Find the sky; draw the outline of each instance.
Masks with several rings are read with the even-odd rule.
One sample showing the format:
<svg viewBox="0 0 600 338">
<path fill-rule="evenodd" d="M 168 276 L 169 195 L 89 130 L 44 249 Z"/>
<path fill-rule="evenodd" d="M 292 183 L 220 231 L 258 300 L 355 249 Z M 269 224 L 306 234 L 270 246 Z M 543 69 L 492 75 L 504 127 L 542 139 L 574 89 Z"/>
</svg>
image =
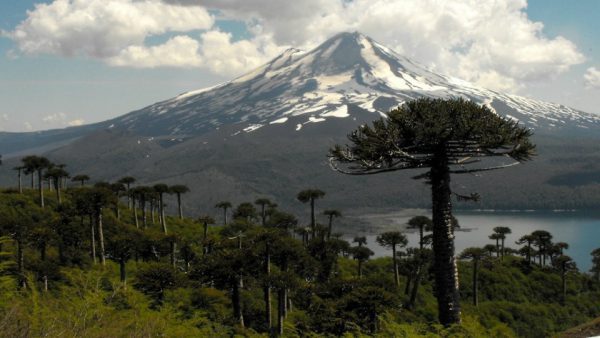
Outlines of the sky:
<svg viewBox="0 0 600 338">
<path fill-rule="evenodd" d="M 594 0 L 288 0 L 1 0 L 0 5 L 0 130 L 13 132 L 52 129 L 103 121 L 192 90 L 210 86 L 230 80 L 261 65 L 290 47 L 310 49 L 341 31 L 357 31 L 438 72 L 467 80 L 487 88 L 566 105 L 600 115 L 600 26 L 598 18 L 600 1 Z"/>
</svg>

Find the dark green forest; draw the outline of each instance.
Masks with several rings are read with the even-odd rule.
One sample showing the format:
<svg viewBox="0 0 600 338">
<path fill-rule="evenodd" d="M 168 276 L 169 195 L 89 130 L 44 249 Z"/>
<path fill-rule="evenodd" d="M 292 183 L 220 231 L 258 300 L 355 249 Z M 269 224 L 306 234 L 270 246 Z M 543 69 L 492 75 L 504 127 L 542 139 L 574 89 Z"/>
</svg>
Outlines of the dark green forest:
<svg viewBox="0 0 600 338">
<path fill-rule="evenodd" d="M 600 316 L 600 251 L 594 252 L 594 267 L 591 274 L 580 272 L 560 251 L 567 243 L 553 243 L 551 235 L 541 230 L 523 238 L 518 243 L 503 243 L 506 227 L 491 234 L 489 247 L 465 249 L 458 262 L 463 323 L 444 327 L 438 323 L 431 249 L 431 220 L 424 216 L 413 218 L 408 226 L 422 230 L 421 247 L 411 248 L 400 230 L 382 233 L 377 241 L 397 257 L 373 258 L 364 237 L 345 242 L 335 228 L 342 211 L 319 209 L 319 202 L 328 196 L 317 188 L 299 192 L 298 203 L 307 203 L 307 213 L 323 214 L 329 223 L 300 225 L 296 216 L 279 210 L 275 202 L 262 198 L 234 206 L 225 200 L 214 207 L 214 214 L 194 219 L 185 217 L 185 209 L 174 215 L 164 214 L 163 203 L 175 204 L 185 198 L 185 187 L 158 184 L 151 187 L 137 185 L 130 176 L 114 183 L 98 182 L 90 186 L 90 178 L 79 174 L 67 181 L 67 167 L 53 165 L 42 157 L 25 157 L 20 189 L 4 189 L 0 195 L 1 263 L 0 335 L 7 337 L 136 337 L 165 336 L 169 337 L 270 336 L 283 332 L 283 336 L 502 337 L 546 337 Z M 474 281 L 478 285 L 475 303 Z M 30 166 L 30 160 L 41 165 Z"/>
<path fill-rule="evenodd" d="M 299 216 L 280 209 L 275 201 L 262 197 L 235 205 L 223 200 L 210 208 L 212 213 L 189 219 L 182 205 L 189 190 L 185 185 L 139 184 L 134 177 L 124 177 L 115 182 L 96 181 L 84 173 L 69 173 L 66 165 L 52 163 L 46 157 L 26 156 L 14 170 L 17 186 L 0 192 L 0 313 L 0 335 L 8 337 L 227 337 L 236 336 L 259 337 L 279 336 L 296 337 L 548 337 L 600 317 L 600 248 L 590 253 L 592 271 L 579 271 L 571 258 L 563 253 L 570 243 L 556 241 L 548 231 L 536 230 L 513 243 L 506 242 L 511 227 L 494 227 L 488 245 L 454 252 L 454 231 L 461 226 L 452 213 L 452 201 L 478 201 L 479 193 L 457 194 L 451 189 L 452 176 L 506 168 L 536 157 L 530 131 L 493 113 L 487 108 L 466 101 L 421 99 L 407 103 L 371 125 L 363 125 L 349 135 L 350 144 L 330 149 L 331 168 L 347 175 L 368 175 L 414 168 L 430 170 L 415 177 L 431 187 L 432 217 L 415 216 L 404 227 L 379 233 L 374 244 L 361 236 L 347 242 L 339 229 L 344 210 L 319 208 L 327 193 L 315 187 L 297 192 L 295 199 L 306 208 L 309 224 L 299 223 Z M 418 247 L 409 247 L 405 232 L 407 228 L 419 232 Z M 375 258 L 371 246 L 378 245 L 388 248 L 391 256 Z M 502 158 L 512 162 L 483 162 L 483 158 Z M 166 205 L 178 212 L 167 214 Z"/>
</svg>

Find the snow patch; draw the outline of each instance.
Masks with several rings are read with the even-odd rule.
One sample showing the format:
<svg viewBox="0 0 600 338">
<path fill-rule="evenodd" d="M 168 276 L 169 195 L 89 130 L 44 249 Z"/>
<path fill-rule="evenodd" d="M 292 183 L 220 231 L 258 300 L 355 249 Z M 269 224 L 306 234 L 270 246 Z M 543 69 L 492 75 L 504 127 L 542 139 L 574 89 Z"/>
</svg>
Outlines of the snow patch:
<svg viewBox="0 0 600 338">
<path fill-rule="evenodd" d="M 248 133 L 256 130 L 264 126 L 261 124 L 253 124 L 243 129 L 243 131 Z"/>
<path fill-rule="evenodd" d="M 297 124 L 296 128 L 296 132 L 297 131 L 301 130 L 302 126 L 302 124 Z"/>
<path fill-rule="evenodd" d="M 270 122 L 270 124 L 281 124 L 287 122 L 288 118 L 289 117 L 285 117 L 278 119 Z"/>
<path fill-rule="evenodd" d="M 320 116 L 325 117 L 333 117 L 344 118 L 350 116 L 348 112 L 348 108 L 347 105 L 346 105 L 339 107 L 336 109 L 320 115 Z"/>
</svg>

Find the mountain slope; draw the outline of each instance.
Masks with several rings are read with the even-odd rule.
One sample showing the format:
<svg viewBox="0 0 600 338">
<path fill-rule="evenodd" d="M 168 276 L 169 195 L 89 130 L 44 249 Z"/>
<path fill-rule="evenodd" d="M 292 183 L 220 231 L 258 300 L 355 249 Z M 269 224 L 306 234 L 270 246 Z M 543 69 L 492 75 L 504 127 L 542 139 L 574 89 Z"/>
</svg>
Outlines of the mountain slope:
<svg viewBox="0 0 600 338">
<path fill-rule="evenodd" d="M 358 33 L 341 33 L 306 54 L 292 48 L 262 67 L 230 82 L 214 87 L 186 93 L 169 100 L 158 103 L 111 121 L 111 125 L 147 135 L 163 135 L 200 134 L 223 125 L 241 123 L 240 130 L 248 132 L 267 125 L 286 123 L 292 117 L 303 117 L 297 123 L 301 125 L 321 122 L 327 119 L 350 117 L 348 106 L 362 109 L 372 113 L 374 118 L 404 101 L 424 96 L 446 98 L 461 96 L 498 109 L 499 113 L 509 110 L 517 116 L 509 115 L 532 127 L 549 129 L 570 126 L 597 129 L 600 125 L 600 118 L 563 106 L 500 93 L 482 88 L 458 79 L 437 74 Z"/>
<path fill-rule="evenodd" d="M 457 206 L 470 208 L 541 209 L 596 208 L 600 199 L 600 192 L 596 187 L 600 180 L 600 117 L 563 106 L 491 91 L 451 77 L 437 74 L 358 33 L 341 33 L 309 52 L 290 49 L 260 68 L 230 82 L 211 88 L 189 92 L 99 124 L 63 130 L 36 133 L 37 140 L 52 141 L 43 152 L 54 161 L 68 164 L 72 174 L 86 173 L 97 179 L 111 180 L 127 175 L 137 177 L 141 183 L 152 184 L 158 182 L 188 184 L 193 191 L 184 199 L 195 203 L 185 206 L 195 212 L 212 212 L 212 205 L 221 200 L 246 201 L 263 195 L 278 200 L 283 207 L 303 208 L 294 197 L 299 190 L 318 186 L 329 193 L 322 205 L 356 211 L 375 208 L 426 207 L 429 202 L 428 186 L 409 178 L 419 173 L 414 171 L 369 177 L 347 177 L 333 172 L 328 168 L 326 154 L 332 144 L 345 142 L 345 135 L 358 125 L 374 120 L 404 101 L 421 97 L 463 97 L 490 106 L 499 114 L 515 119 L 534 129 L 539 156 L 530 163 L 479 177 L 467 176 L 454 178 L 454 189 L 460 193 L 480 192 L 482 203 Z M 40 142 L 30 139 L 31 134 L 0 135 L 0 150 L 6 154 L 8 148 L 25 153 Z M 13 166 L 10 159 L 0 173 L 2 184 L 14 184 L 14 173 L 8 170 Z"/>
</svg>

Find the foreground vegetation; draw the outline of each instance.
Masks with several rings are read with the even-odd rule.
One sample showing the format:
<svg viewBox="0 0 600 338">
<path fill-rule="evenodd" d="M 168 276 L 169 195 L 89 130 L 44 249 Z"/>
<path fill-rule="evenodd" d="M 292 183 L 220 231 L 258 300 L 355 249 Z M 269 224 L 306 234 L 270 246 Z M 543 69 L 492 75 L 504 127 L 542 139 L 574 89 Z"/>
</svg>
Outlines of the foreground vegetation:
<svg viewBox="0 0 600 338">
<path fill-rule="evenodd" d="M 478 257 L 478 304 L 463 304 L 463 324 L 444 327 L 437 323 L 437 305 L 433 291 L 432 255 L 429 248 L 427 218 L 413 220 L 412 226 L 423 225 L 423 249 L 406 247 L 406 240 L 400 232 L 383 233 L 377 241 L 396 250 L 396 271 L 391 257 L 372 259 L 364 238 L 356 238 L 352 244 L 316 221 L 314 238 L 311 225 L 300 227 L 293 215 L 281 211 L 270 201 L 262 199 L 232 207 L 215 209 L 219 225 L 209 216 L 195 220 L 165 215 L 163 220 L 158 209 L 148 213 L 146 226 L 140 221 L 139 198 L 128 203 L 126 196 L 118 198 L 108 191 L 106 183 L 94 186 L 65 189 L 59 206 L 56 193 L 47 193 L 44 209 L 39 204 L 39 190 L 6 190 L 0 194 L 0 223 L 2 227 L 2 296 L 0 300 L 0 335 L 10 337 L 35 336 L 65 337 L 200 336 L 267 336 L 281 332 L 286 336 L 350 336 L 373 335 L 407 337 L 545 337 L 600 316 L 600 283 L 596 276 L 580 273 L 571 267 L 565 274 L 557 253 L 524 242 L 520 257 L 515 250 L 491 244 Z M 465 251 L 464 260 L 458 263 L 461 299 L 472 299 L 474 257 Z M 107 198 L 98 215 L 86 202 L 103 192 Z M 330 209 L 322 219 L 337 221 Z M 233 219 L 223 225 L 223 211 Z M 563 296 L 563 275 L 566 288 Z"/>
</svg>

